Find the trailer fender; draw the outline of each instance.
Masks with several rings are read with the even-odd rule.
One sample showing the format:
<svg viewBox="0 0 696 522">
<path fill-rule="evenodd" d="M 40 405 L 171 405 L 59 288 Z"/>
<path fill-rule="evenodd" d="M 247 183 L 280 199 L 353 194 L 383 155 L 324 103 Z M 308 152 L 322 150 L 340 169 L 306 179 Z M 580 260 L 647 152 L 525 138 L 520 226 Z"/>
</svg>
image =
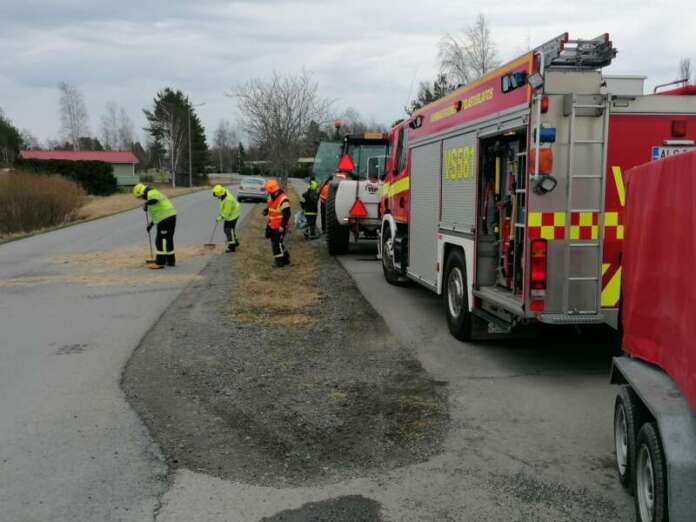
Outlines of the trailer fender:
<svg viewBox="0 0 696 522">
<path fill-rule="evenodd" d="M 696 414 L 690 409 L 686 400 L 674 382 L 666 373 L 650 364 L 627 357 L 613 358 L 611 382 L 624 382 L 632 388 L 657 425 L 667 467 L 667 496 L 669 503 L 669 521 L 676 522 L 694 520 L 693 493 L 696 489 Z"/>
</svg>

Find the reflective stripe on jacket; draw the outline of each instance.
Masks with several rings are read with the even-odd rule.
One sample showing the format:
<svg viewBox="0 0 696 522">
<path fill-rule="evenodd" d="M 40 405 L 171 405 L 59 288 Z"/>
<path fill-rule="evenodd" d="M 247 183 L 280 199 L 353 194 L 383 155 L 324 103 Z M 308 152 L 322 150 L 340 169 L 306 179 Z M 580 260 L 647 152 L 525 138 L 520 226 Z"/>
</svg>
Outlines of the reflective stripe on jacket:
<svg viewBox="0 0 696 522">
<path fill-rule="evenodd" d="M 152 222 L 156 224 L 160 223 L 163 220 L 177 214 L 176 210 L 168 198 L 159 191 L 155 189 L 150 189 L 147 193 L 146 197 L 148 202 L 148 213 Z"/>
<path fill-rule="evenodd" d="M 278 230 L 281 226 L 283 218 L 283 211 L 291 206 L 290 205 L 288 197 L 284 192 L 280 192 L 277 197 L 268 201 L 268 212 L 267 219 L 269 227 L 274 230 Z"/>
<path fill-rule="evenodd" d="M 227 221 L 231 221 L 239 218 L 241 211 L 241 206 L 232 193 L 226 190 L 225 196 L 220 201 L 220 216 L 223 220 Z"/>
</svg>

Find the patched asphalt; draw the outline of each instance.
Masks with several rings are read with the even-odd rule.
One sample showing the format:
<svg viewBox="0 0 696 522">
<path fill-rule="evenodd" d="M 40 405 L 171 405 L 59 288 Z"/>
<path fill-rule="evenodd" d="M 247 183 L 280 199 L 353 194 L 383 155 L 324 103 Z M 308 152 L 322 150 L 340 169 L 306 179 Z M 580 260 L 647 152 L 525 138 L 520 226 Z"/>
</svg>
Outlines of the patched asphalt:
<svg viewBox="0 0 696 522">
<path fill-rule="evenodd" d="M 182 467 L 219 477 L 263 486 L 290 487 L 325 484 L 427 460 L 438 452 L 447 427 L 447 386 L 431 379 L 412 355 L 391 334 L 382 319 L 357 290 L 350 276 L 335 260 L 325 257 L 319 277 L 323 295 L 320 305 L 310 310 L 318 324 L 307 330 L 288 331 L 239 324 L 229 316 L 234 274 L 231 254 L 216 258 L 203 270 L 203 280 L 188 287 L 143 340 L 126 367 L 122 384 L 128 398 L 162 449 L 171 471 Z"/>
</svg>

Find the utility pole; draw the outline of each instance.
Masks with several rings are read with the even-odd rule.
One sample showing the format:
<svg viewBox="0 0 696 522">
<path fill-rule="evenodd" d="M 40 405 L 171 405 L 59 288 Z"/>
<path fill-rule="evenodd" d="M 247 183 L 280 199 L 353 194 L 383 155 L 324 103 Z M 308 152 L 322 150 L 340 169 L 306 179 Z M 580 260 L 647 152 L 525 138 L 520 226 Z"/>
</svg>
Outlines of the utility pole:
<svg viewBox="0 0 696 522">
<path fill-rule="evenodd" d="M 188 112 L 188 141 L 189 149 L 188 153 L 189 165 L 189 187 L 193 187 L 192 178 L 192 148 L 191 125 L 191 115 L 194 107 L 204 106 L 206 102 L 194 105 L 189 103 Z"/>
</svg>

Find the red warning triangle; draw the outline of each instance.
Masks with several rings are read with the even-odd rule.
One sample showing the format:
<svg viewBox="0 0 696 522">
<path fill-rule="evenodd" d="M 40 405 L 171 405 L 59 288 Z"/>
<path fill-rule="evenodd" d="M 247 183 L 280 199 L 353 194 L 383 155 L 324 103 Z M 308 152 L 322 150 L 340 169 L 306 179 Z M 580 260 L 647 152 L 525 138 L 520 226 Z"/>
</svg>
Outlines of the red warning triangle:
<svg viewBox="0 0 696 522">
<path fill-rule="evenodd" d="M 355 168 L 352 158 L 348 154 L 344 154 L 338 163 L 337 168 L 338 172 L 354 172 Z"/>
<path fill-rule="evenodd" d="M 361 199 L 357 198 L 352 206 L 350 210 L 350 216 L 354 218 L 363 218 L 367 217 L 368 213 L 366 208 L 364 204 Z"/>
</svg>

